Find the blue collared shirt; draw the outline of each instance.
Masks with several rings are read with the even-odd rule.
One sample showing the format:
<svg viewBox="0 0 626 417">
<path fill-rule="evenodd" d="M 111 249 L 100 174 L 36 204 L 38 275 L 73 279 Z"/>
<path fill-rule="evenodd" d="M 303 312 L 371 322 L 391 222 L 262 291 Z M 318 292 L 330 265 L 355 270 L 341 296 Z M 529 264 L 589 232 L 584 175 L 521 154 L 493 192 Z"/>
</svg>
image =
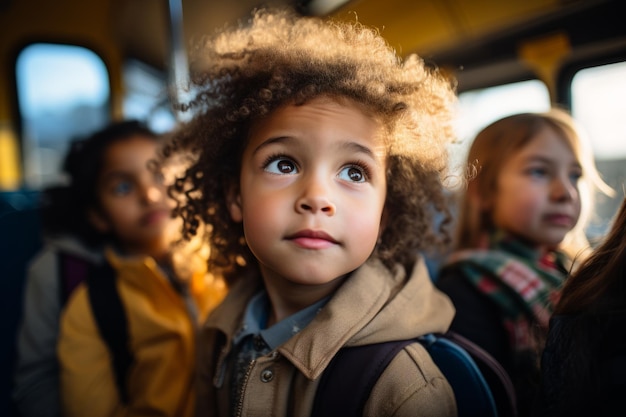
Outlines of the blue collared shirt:
<svg viewBox="0 0 626 417">
<path fill-rule="evenodd" d="M 266 355 L 280 346 L 308 325 L 331 297 L 329 296 L 303 309 L 266 329 L 268 315 L 270 308 L 270 302 L 265 289 L 252 297 L 247 306 L 241 326 L 233 339 L 234 349 L 230 368 L 233 373 L 231 388 L 231 394 L 232 404 L 237 404 L 241 394 L 245 376 L 252 361 L 261 356 Z"/>
</svg>

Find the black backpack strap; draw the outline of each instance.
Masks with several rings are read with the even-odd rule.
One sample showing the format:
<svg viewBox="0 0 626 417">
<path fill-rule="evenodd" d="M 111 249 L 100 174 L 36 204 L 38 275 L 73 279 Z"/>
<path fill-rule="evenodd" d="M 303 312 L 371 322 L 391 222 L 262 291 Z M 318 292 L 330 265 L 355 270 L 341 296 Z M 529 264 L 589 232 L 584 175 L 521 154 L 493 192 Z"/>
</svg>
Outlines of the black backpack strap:
<svg viewBox="0 0 626 417">
<path fill-rule="evenodd" d="M 133 361 L 133 357 L 129 347 L 128 325 L 125 310 L 116 287 L 117 277 L 116 272 L 106 260 L 102 265 L 93 268 L 87 279 L 87 286 L 89 299 L 92 311 L 101 336 L 111 352 L 112 364 L 120 397 L 124 403 L 128 403 L 127 378 L 128 371 Z"/>
<path fill-rule="evenodd" d="M 384 370 L 399 351 L 409 344 L 417 341 L 423 345 L 448 381 L 454 392 L 460 417 L 484 417 L 511 416 L 515 415 L 515 397 L 509 377 L 495 360 L 487 353 L 470 341 L 452 333 L 446 334 L 428 334 L 419 338 L 358 347 L 341 349 L 323 374 L 315 397 L 312 416 L 317 417 L 327 416 L 358 417 L 362 416 L 365 404 L 376 382 Z M 506 393 L 502 399 L 503 404 L 497 404 L 490 386 L 485 379 L 481 368 L 495 373 L 505 386 Z"/>
<path fill-rule="evenodd" d="M 416 341 L 415 339 L 411 339 L 345 348 L 342 348 L 330 363 L 322 375 L 317 391 L 312 411 L 311 417 L 341 417 L 362 416 L 365 404 L 373 388 L 379 377 L 390 362 L 405 346 Z"/>
<path fill-rule="evenodd" d="M 495 401 L 499 417 L 517 417 L 517 400 L 514 386 L 507 372 L 497 360 L 489 353 L 468 339 L 452 331 L 448 331 L 442 336 L 455 343 L 466 351 L 474 361 L 480 370 L 490 388 Z"/>
<path fill-rule="evenodd" d="M 61 302 L 61 306 L 64 306 L 72 293 L 78 285 L 84 281 L 89 274 L 89 270 L 93 265 L 93 263 L 83 258 L 65 251 L 59 251 L 57 254 L 57 266 L 59 281 L 59 294 Z"/>
<path fill-rule="evenodd" d="M 497 407 L 491 389 L 475 361 L 465 348 L 460 346 L 446 335 L 432 333 L 420 337 L 420 341 L 425 347 L 433 360 L 447 380 L 454 392 L 459 417 L 498 417 Z"/>
</svg>

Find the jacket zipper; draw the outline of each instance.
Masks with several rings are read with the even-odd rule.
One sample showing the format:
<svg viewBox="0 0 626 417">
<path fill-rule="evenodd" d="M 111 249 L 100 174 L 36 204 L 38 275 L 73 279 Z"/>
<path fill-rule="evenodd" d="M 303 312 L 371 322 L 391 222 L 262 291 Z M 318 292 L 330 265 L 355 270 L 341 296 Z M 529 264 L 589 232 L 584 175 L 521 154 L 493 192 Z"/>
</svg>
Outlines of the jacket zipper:
<svg viewBox="0 0 626 417">
<path fill-rule="evenodd" d="M 222 387 L 224 381 L 226 370 L 226 358 L 228 355 L 228 343 L 222 347 L 217 363 L 217 370 L 213 380 L 214 387 L 218 389 Z"/>
<path fill-rule="evenodd" d="M 243 393 L 245 392 L 248 381 L 250 377 L 251 371 L 254 366 L 256 362 L 256 360 L 252 360 L 248 367 L 248 368 L 244 377 L 242 388 L 242 394 L 239 399 L 238 402 L 236 417 L 241 417 L 243 409 L 243 400 L 244 396 Z"/>
</svg>

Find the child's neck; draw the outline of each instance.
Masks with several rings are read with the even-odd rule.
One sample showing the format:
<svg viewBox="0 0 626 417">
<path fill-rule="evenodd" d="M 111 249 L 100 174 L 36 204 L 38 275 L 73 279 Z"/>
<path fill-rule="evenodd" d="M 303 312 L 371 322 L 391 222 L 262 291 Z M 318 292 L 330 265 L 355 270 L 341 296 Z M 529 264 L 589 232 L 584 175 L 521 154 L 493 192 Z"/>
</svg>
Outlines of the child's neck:
<svg viewBox="0 0 626 417">
<path fill-rule="evenodd" d="M 530 240 L 522 236 L 512 232 L 508 231 L 500 231 L 500 233 L 504 233 L 505 236 L 508 236 L 513 238 L 534 251 L 541 257 L 558 250 L 558 245 L 550 245 L 540 244 L 535 241 Z"/>
<path fill-rule="evenodd" d="M 162 264 L 171 263 L 169 246 L 167 244 L 157 243 L 151 246 L 147 246 L 137 247 L 138 246 L 119 244 L 118 247 L 124 254 L 132 256 L 148 256 L 153 258 L 157 263 Z"/>
<path fill-rule="evenodd" d="M 323 285 L 304 285 L 291 283 L 291 285 L 283 285 L 277 286 L 270 280 L 264 278 L 265 286 L 270 302 L 270 310 L 268 314 L 267 328 L 332 294 L 345 280 L 345 276 L 337 279 Z"/>
</svg>

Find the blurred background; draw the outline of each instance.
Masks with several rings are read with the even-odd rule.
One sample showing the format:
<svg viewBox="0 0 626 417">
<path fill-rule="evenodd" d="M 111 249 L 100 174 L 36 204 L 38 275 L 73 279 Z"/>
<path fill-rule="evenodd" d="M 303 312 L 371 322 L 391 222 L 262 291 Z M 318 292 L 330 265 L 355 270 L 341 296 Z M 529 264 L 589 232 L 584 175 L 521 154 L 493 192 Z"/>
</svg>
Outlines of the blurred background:
<svg viewBox="0 0 626 417">
<path fill-rule="evenodd" d="M 36 212 L 40 188 L 62 181 L 60 163 L 70 141 L 120 118 L 140 118 L 158 131 L 170 130 L 183 116 L 172 111 L 171 100 L 185 100 L 188 46 L 203 36 L 246 17 L 251 10 L 262 5 L 295 7 L 299 13 L 355 21 L 376 27 L 401 56 L 417 52 L 430 65 L 440 68 L 458 81 L 459 106 L 456 126 L 459 140 L 451 149 L 451 164 L 456 168 L 464 158 L 468 143 L 478 130 L 499 117 L 522 111 L 543 111 L 556 104 L 570 110 L 590 137 L 593 152 L 604 179 L 619 192 L 615 198 L 600 197 L 598 208 L 587 232 L 592 239 L 602 236 L 622 197 L 626 173 L 626 30 L 621 0 L 183 0 L 0 0 L 0 222 L 0 252 L 2 256 L 0 280 L 5 327 L 14 332 L 24 264 L 38 246 Z M 9 367 L 10 355 L 2 352 L 3 370 Z M 24 214 L 20 223 L 6 214 Z M 10 374 L 3 381 L 9 384 Z"/>
</svg>

